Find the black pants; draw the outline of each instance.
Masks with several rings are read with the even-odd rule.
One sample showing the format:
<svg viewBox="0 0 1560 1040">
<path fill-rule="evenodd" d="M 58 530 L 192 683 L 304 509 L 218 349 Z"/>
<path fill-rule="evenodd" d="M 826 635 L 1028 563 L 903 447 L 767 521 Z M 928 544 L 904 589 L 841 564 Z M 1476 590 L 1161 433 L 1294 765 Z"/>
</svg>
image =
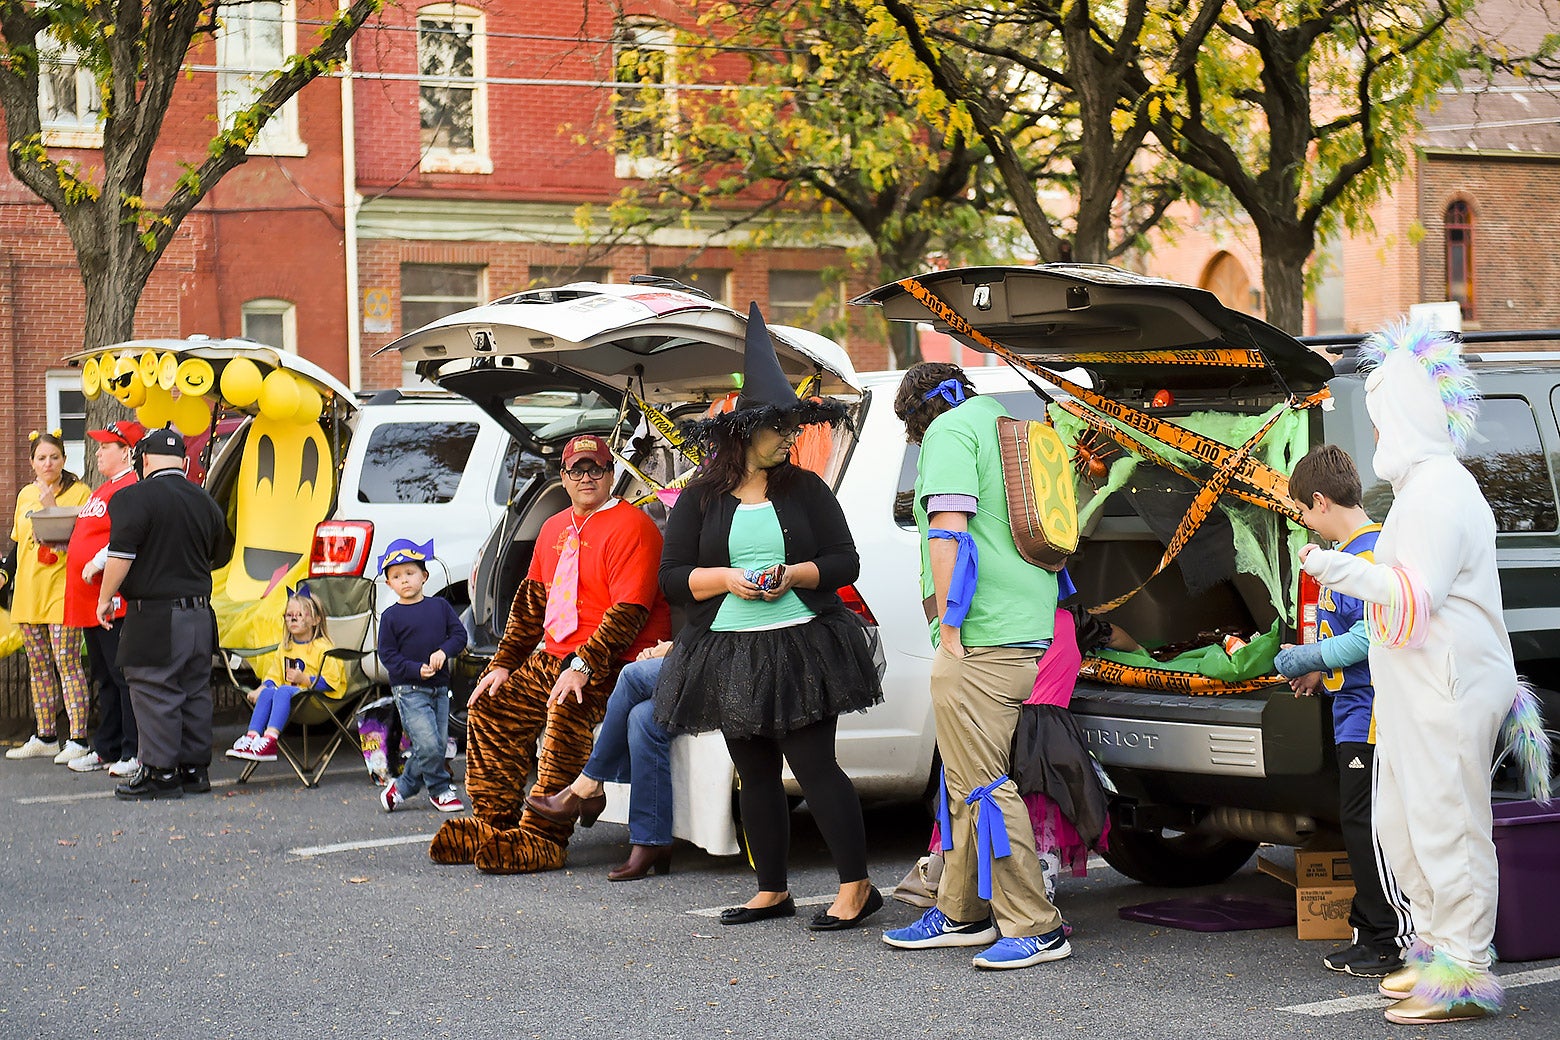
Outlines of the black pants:
<svg viewBox="0 0 1560 1040">
<path fill-rule="evenodd" d="M 1407 900 L 1399 890 L 1374 835 L 1372 805 L 1374 745 L 1349 742 L 1337 744 L 1340 788 L 1340 826 L 1354 879 L 1356 892 L 1348 920 L 1359 943 L 1383 949 L 1406 947 L 1414 935 Z"/>
<path fill-rule="evenodd" d="M 128 683 L 116 662 L 121 630 L 117 627 L 110 629 L 94 626 L 84 630 L 92 683 L 97 690 L 99 721 L 93 740 L 94 750 L 103 761 L 111 763 L 137 756 L 138 742 L 136 722 Z"/>
<path fill-rule="evenodd" d="M 743 829 L 755 865 L 759 891 L 786 892 L 789 837 L 789 809 L 781 777 L 782 757 L 789 764 L 830 852 L 842 885 L 868 878 L 864 825 L 859 799 L 852 784 L 835 758 L 836 719 L 831 718 L 778 738 L 725 738 L 741 781 L 739 797 Z"/>
<path fill-rule="evenodd" d="M 211 608 L 172 607 L 166 636 L 154 625 L 150 630 L 159 634 L 157 647 L 136 647 L 137 630 L 132 625 L 122 641 L 121 658 L 133 647 L 138 651 L 131 660 L 161 654 L 163 663 L 137 666 L 126 663 L 121 667 L 130 685 L 138 731 L 138 749 L 143 766 L 154 771 L 167 771 L 183 766 L 208 766 L 212 756 L 212 713 L 211 672 L 215 625 Z"/>
</svg>

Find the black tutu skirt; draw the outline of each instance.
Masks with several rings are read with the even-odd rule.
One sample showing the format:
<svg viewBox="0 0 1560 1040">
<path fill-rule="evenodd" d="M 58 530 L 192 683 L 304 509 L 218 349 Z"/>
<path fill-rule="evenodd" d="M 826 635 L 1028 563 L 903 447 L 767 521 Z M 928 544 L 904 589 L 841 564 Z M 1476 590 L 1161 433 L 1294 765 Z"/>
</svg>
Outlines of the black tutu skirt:
<svg viewBox="0 0 1560 1040">
<path fill-rule="evenodd" d="M 845 608 L 823 612 L 805 624 L 757 632 L 706 632 L 689 640 L 678 640 L 665 658 L 655 693 L 655 718 L 670 733 L 693 733 L 719 729 L 728 737 L 778 737 L 846 712 L 865 710 L 883 700 L 879 674 L 863 623 Z"/>
</svg>

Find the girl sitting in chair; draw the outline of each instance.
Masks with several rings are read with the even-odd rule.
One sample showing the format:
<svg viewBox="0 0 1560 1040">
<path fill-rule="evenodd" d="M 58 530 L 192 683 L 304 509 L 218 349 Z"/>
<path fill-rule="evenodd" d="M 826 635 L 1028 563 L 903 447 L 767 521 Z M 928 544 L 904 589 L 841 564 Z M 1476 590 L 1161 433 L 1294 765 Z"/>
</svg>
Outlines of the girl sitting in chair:
<svg viewBox="0 0 1560 1040">
<path fill-rule="evenodd" d="M 346 688 L 345 667 L 341 659 L 326 656 L 334 647 L 325 632 L 325 610 L 319 599 L 310 592 L 306 583 L 301 583 L 297 588 L 289 591 L 284 613 L 284 631 L 274 662 L 259 688 L 247 695 L 255 705 L 248 731 L 225 753 L 228 757 L 260 762 L 276 761 L 278 754 L 278 738 L 289 717 L 294 696 L 303 689 L 339 694 Z"/>
</svg>

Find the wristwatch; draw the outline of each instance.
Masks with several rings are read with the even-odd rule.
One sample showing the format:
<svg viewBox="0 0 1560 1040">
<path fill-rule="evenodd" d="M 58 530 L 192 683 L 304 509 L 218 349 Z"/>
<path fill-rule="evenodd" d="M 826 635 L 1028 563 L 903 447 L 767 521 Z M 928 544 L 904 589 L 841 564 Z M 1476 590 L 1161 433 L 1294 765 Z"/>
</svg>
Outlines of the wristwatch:
<svg viewBox="0 0 1560 1040">
<path fill-rule="evenodd" d="M 592 670 L 580 655 L 576 654 L 572 655 L 567 666 L 568 670 L 579 672 L 583 674 L 588 681 L 592 676 Z"/>
</svg>

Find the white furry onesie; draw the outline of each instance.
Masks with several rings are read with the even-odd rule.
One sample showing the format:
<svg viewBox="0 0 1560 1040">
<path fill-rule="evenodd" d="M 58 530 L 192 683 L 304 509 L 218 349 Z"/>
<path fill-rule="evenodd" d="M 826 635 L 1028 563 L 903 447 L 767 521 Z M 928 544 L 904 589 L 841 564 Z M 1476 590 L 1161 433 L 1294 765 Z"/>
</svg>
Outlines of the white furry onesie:
<svg viewBox="0 0 1560 1040">
<path fill-rule="evenodd" d="M 1519 683 L 1503 618 L 1495 550 L 1495 520 L 1476 482 L 1455 456 L 1471 427 L 1476 397 L 1468 371 L 1450 343 L 1421 329 L 1400 328 L 1373 338 L 1378 364 L 1368 377 L 1366 403 L 1378 437 L 1373 469 L 1392 484 L 1395 496 L 1375 549 L 1374 562 L 1339 551 L 1312 550 L 1304 555 L 1303 568 L 1323 584 L 1366 601 L 1377 734 L 1375 807 L 1379 841 L 1410 905 L 1431 998 L 1470 1001 L 1491 1010 L 1500 1006 L 1501 988 L 1489 969 L 1496 910 L 1497 864 L 1492 832 L 1490 771 L 1503 720 L 1512 707 Z"/>
</svg>

